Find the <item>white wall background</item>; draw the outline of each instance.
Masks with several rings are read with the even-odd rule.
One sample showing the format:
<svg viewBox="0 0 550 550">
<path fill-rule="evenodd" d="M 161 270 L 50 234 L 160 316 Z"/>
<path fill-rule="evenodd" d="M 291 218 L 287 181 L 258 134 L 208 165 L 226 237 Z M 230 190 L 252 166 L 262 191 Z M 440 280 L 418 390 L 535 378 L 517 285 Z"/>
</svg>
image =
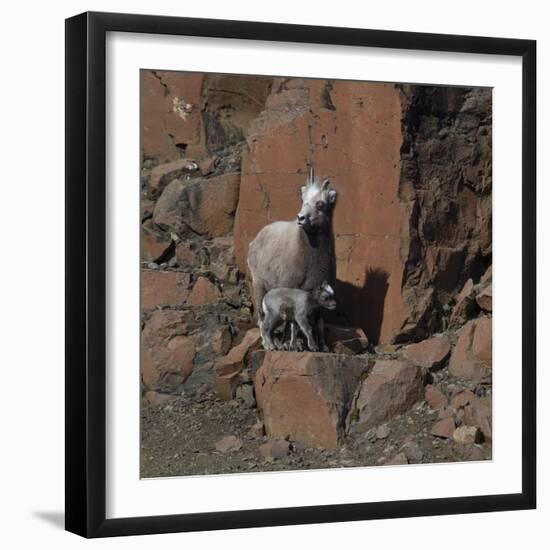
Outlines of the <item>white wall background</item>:
<svg viewBox="0 0 550 550">
<path fill-rule="evenodd" d="M 492 3 L 467 0 L 449 4 L 428 0 L 372 3 L 342 0 L 334 4 L 280 0 L 268 4 L 211 0 L 193 5 L 179 1 L 106 0 L 89 2 L 64 0 L 56 3 L 10 2 L 2 9 L 0 107 L 1 206 L 0 227 L 1 281 L 0 285 L 1 329 L 0 363 L 3 382 L 0 394 L 0 540 L 5 548 L 82 548 L 84 544 L 112 548 L 186 547 L 215 548 L 280 548 L 360 546 L 409 549 L 516 548 L 528 545 L 534 549 L 545 548 L 549 540 L 550 502 L 550 478 L 546 470 L 550 465 L 550 404 L 543 402 L 543 389 L 550 383 L 550 376 L 544 369 L 543 341 L 547 327 L 542 311 L 550 305 L 548 289 L 542 286 L 550 267 L 550 249 L 542 249 L 550 230 L 549 216 L 543 217 L 543 206 L 550 198 L 547 182 L 550 178 L 544 155 L 550 148 L 550 139 L 544 130 L 550 123 L 548 103 L 543 100 L 550 92 L 550 38 L 547 31 L 548 15 L 537 0 Z M 64 18 L 88 9 L 126 12 L 234 19 L 527 38 L 538 39 L 539 239 L 539 331 L 539 510 L 533 511 L 218 532 L 138 537 L 87 542 L 63 531 L 63 491 L 64 353 L 63 349 L 64 235 Z"/>
</svg>

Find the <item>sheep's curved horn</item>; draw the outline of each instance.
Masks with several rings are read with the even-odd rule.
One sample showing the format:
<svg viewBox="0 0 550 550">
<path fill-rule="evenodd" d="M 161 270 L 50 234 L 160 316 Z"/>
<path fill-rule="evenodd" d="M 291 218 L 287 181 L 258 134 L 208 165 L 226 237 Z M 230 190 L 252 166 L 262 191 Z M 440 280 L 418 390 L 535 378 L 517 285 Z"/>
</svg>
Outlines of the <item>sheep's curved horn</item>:
<svg viewBox="0 0 550 550">
<path fill-rule="evenodd" d="M 321 188 L 322 190 L 326 190 L 328 187 L 330 183 L 330 179 L 328 178 L 326 178 L 322 183 Z"/>
</svg>

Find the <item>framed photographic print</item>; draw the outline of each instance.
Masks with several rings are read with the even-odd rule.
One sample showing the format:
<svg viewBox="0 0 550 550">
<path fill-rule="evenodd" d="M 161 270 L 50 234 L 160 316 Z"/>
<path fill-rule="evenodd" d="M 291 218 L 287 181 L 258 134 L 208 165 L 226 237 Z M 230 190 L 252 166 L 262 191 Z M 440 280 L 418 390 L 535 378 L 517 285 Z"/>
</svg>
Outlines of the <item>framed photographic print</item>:
<svg viewBox="0 0 550 550">
<path fill-rule="evenodd" d="M 86 538 L 535 508 L 535 88 L 535 41 L 292 25 L 85 12 L 66 21 L 66 248 L 67 252 L 66 415 L 66 528 Z"/>
</svg>

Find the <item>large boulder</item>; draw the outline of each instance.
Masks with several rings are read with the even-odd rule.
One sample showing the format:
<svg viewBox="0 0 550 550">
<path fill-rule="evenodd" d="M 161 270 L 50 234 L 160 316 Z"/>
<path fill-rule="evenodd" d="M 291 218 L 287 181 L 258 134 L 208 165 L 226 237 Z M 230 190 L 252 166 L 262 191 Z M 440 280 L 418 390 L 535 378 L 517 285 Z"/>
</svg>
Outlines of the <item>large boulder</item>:
<svg viewBox="0 0 550 550">
<path fill-rule="evenodd" d="M 182 384 L 190 375 L 193 369 L 193 361 L 196 351 L 196 345 L 193 337 L 187 335 L 188 329 L 187 318 L 185 312 L 170 310 L 161 310 L 153 313 L 142 331 L 141 346 L 141 369 L 143 382 L 147 388 L 153 390 L 169 386 Z"/>
<path fill-rule="evenodd" d="M 482 317 L 477 319 L 470 321 L 457 332 L 458 338 L 449 363 L 449 373 L 456 377 L 477 383 L 482 382 L 487 382 L 491 380 L 492 366 L 492 318 Z"/>
<path fill-rule="evenodd" d="M 207 179 L 198 178 L 189 180 L 176 179 L 167 185 L 157 202 L 154 210 L 153 219 L 156 224 L 166 229 L 173 231 L 182 236 L 196 234 L 214 237 L 226 235 L 233 229 L 234 217 L 238 202 L 240 173 L 230 173 Z"/>
<path fill-rule="evenodd" d="M 485 441 L 492 441 L 492 399 L 489 397 L 483 397 L 473 396 L 468 404 L 464 407 L 464 415 L 463 419 L 465 424 L 477 427 L 481 430 Z"/>
<path fill-rule="evenodd" d="M 371 372 L 361 384 L 349 416 L 350 429 L 354 432 L 360 432 L 365 431 L 375 426 L 409 410 L 415 403 L 424 397 L 423 378 L 419 367 L 403 360 L 377 360 Z"/>
<path fill-rule="evenodd" d="M 171 271 L 141 270 L 141 306 L 144 311 L 152 309 L 160 305 L 179 305 L 184 303 L 189 295 L 190 276 L 186 273 Z"/>
<path fill-rule="evenodd" d="M 217 302 L 221 297 L 221 293 L 218 287 L 207 278 L 202 276 L 201 276 L 195 282 L 187 300 L 187 305 L 198 306 L 206 305 Z"/>
<path fill-rule="evenodd" d="M 255 387 L 257 403 L 262 415 L 268 437 L 276 439 L 288 439 L 312 447 L 334 449 L 344 433 L 346 417 L 351 405 L 356 387 L 362 375 L 369 367 L 365 360 L 358 357 L 324 353 L 266 352 L 262 364 L 255 377 Z"/>
<path fill-rule="evenodd" d="M 256 350 L 260 345 L 260 332 L 258 328 L 254 328 L 248 330 L 239 344 L 234 347 L 224 356 L 218 359 L 215 363 L 215 385 L 216 391 L 219 397 L 224 400 L 230 400 L 235 397 L 236 389 L 244 380 L 241 373 L 246 366 L 252 351 Z"/>
<path fill-rule="evenodd" d="M 428 370 L 442 367 L 450 353 L 451 347 L 449 338 L 445 335 L 439 335 L 421 342 L 410 345 L 404 348 L 402 353 L 403 357 L 415 364 L 420 366 Z"/>
</svg>

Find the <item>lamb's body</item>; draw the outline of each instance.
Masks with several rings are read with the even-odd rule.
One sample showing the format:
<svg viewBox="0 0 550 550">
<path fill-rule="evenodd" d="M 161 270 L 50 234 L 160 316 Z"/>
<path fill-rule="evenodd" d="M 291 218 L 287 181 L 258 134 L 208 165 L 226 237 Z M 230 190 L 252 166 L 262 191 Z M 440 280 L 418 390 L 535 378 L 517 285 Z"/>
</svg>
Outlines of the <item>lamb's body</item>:
<svg viewBox="0 0 550 550">
<path fill-rule="evenodd" d="M 302 208 L 296 221 L 280 221 L 272 223 L 262 229 L 251 243 L 247 260 L 252 280 L 252 290 L 254 305 L 260 321 L 262 300 L 265 294 L 272 289 L 281 287 L 301 289 L 308 291 L 320 286 L 323 280 L 334 286 L 336 275 L 336 266 L 333 234 L 332 229 L 332 214 L 336 193 L 327 180 L 320 182 L 310 174 L 310 178 L 302 190 Z M 320 316 L 319 333 L 319 344 L 324 349 L 324 337 L 321 317 Z"/>
<path fill-rule="evenodd" d="M 295 351 L 296 347 L 297 326 L 303 332 L 307 339 L 308 348 L 312 351 L 318 351 L 318 346 L 313 333 L 313 327 L 315 323 L 318 310 L 322 307 L 333 310 L 336 304 L 332 287 L 325 283 L 311 291 L 291 288 L 279 288 L 273 289 L 266 293 L 262 301 L 263 318 L 260 322 L 260 328 L 266 349 L 271 350 L 276 349 L 273 337 L 273 330 L 282 323 L 291 323 L 291 334 L 290 349 Z"/>
</svg>

